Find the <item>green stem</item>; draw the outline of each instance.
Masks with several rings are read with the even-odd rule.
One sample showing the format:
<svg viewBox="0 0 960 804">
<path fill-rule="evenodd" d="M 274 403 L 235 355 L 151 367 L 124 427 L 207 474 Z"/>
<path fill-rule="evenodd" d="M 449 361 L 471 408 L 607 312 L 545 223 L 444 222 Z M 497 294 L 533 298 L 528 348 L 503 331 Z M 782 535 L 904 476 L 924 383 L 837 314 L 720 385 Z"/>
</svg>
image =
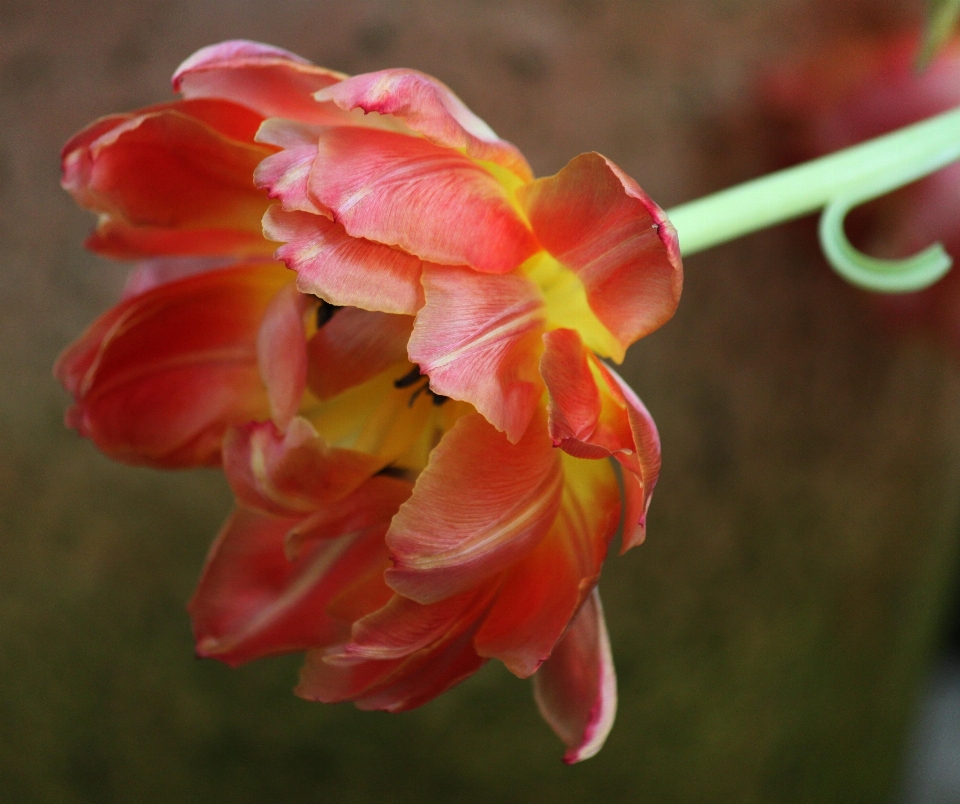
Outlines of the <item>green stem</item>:
<svg viewBox="0 0 960 804">
<path fill-rule="evenodd" d="M 960 109 L 956 109 L 894 132 L 815 160 L 759 178 L 668 210 L 667 214 L 677 230 L 684 257 L 736 238 L 807 214 L 832 205 L 845 212 L 847 208 L 905 185 L 960 159 Z M 874 289 L 897 292 L 914 289 L 919 280 L 892 281 L 889 277 L 918 267 L 917 259 L 940 259 L 938 278 L 949 266 L 949 258 L 940 250 L 927 250 L 924 254 L 905 261 L 870 260 L 869 271 L 887 275 L 882 287 L 872 287 L 869 279 L 855 282 Z M 840 271 L 845 272 L 833 259 L 837 253 L 841 261 L 860 257 L 844 239 L 841 213 L 829 216 L 829 225 L 839 227 L 839 232 L 820 229 L 828 257 Z M 841 239 L 832 248 L 826 248 L 830 239 Z M 929 285 L 930 271 L 928 266 L 924 282 Z"/>
</svg>

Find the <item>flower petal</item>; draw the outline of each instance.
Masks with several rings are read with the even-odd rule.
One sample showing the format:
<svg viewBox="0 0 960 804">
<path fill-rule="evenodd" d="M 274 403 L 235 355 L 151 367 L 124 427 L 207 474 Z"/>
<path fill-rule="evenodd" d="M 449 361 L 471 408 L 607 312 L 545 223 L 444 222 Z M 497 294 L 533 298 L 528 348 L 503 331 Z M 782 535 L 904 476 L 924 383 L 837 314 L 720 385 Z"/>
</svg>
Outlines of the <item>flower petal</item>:
<svg viewBox="0 0 960 804">
<path fill-rule="evenodd" d="M 540 367 L 549 395 L 549 429 L 553 443 L 571 455 L 583 458 L 615 457 L 628 472 L 624 479 L 626 506 L 623 550 L 641 543 L 645 536 L 645 518 L 660 469 L 660 442 L 653 419 L 641 401 L 618 375 L 586 350 L 577 332 L 559 328 L 544 335 L 545 348 Z"/>
<path fill-rule="evenodd" d="M 388 69 L 350 77 L 317 93 L 317 100 L 331 100 L 344 110 L 363 109 L 365 113 L 374 112 L 399 118 L 410 128 L 437 145 L 463 150 L 472 158 L 494 162 L 510 170 L 526 182 L 533 178 L 529 165 L 516 147 L 500 139 L 486 123 L 472 112 L 445 84 L 430 76 L 412 69 Z"/>
<path fill-rule="evenodd" d="M 332 103 L 319 103 L 312 98 L 315 92 L 345 78 L 344 74 L 312 65 L 307 60 L 280 48 L 245 40 L 232 40 L 202 48 L 182 63 L 173 76 L 173 87 L 187 98 L 225 98 L 249 107 L 265 117 L 281 117 L 317 124 L 333 124 L 351 119 Z"/>
<path fill-rule="evenodd" d="M 291 279 L 288 271 L 276 265 L 253 265 L 213 271 L 162 285 L 124 301 L 95 322 L 58 360 L 54 372 L 76 400 L 68 415 L 68 423 L 113 458 L 127 462 L 168 468 L 220 463 L 220 441 L 229 426 L 269 415 L 266 393 L 257 368 L 256 341 L 258 330 L 270 301 Z"/>
<path fill-rule="evenodd" d="M 199 656 L 218 658 L 233 666 L 267 655 L 303 650 L 343 640 L 349 624 L 335 621 L 324 610 L 330 599 L 357 575 L 366 573 L 369 567 L 381 570 L 386 561 L 382 527 L 316 543 L 299 555 L 296 561 L 289 561 L 284 552 L 285 535 L 295 521 L 240 508 L 234 512 L 213 546 L 196 592 L 189 605 Z"/>
<path fill-rule="evenodd" d="M 581 608 L 563 639 L 558 643 L 551 657 L 540 668 L 534 678 L 534 695 L 541 714 L 569 749 L 563 761 L 570 764 L 592 757 L 600 750 L 613 724 L 617 702 L 616 679 L 608 637 L 598 592 L 594 589 Z"/>
<path fill-rule="evenodd" d="M 264 122 L 257 135 L 257 141 L 283 149 L 263 160 L 254 171 L 254 185 L 267 191 L 270 198 L 280 201 L 284 210 L 298 210 L 331 217 L 330 211 L 317 204 L 310 194 L 308 186 L 310 173 L 317 156 L 320 128 L 280 118 L 272 118 Z"/>
<path fill-rule="evenodd" d="M 646 517 L 661 467 L 661 452 L 659 435 L 652 417 L 642 402 L 628 385 L 612 370 L 600 364 L 601 373 L 605 375 L 609 388 L 620 395 L 625 405 L 635 450 L 633 455 L 620 454 L 615 457 L 631 473 L 624 478 L 626 502 L 622 553 L 644 541 Z"/>
<path fill-rule="evenodd" d="M 470 414 L 458 420 L 431 453 L 429 463 L 420 476 L 410 500 L 401 507 L 386 538 L 395 566 L 386 572 L 387 583 L 399 593 L 423 604 L 435 602 L 470 589 L 529 553 L 544 536 L 556 517 L 562 490 L 562 476 L 559 459 L 546 434 L 545 423 L 536 419 L 520 442 L 513 446 L 479 414 Z"/>
<path fill-rule="evenodd" d="M 334 127 L 323 130 L 309 185 L 310 195 L 330 210 L 350 235 L 397 247 L 427 261 L 449 265 L 466 265 L 485 273 L 505 273 L 511 271 L 537 250 L 536 241 L 512 204 L 503 186 L 488 172 L 464 155 L 420 138 L 371 128 Z"/>
<path fill-rule="evenodd" d="M 430 379 L 431 388 L 436 393 L 470 403 L 514 443 L 521 438 L 538 406 L 543 387 L 536 367 L 542 347 L 540 340 L 543 322 L 543 302 L 535 285 L 519 274 L 498 276 L 482 275 L 468 269 L 425 265 L 423 275 L 425 306 L 419 311 L 408 349 L 409 356 Z"/>
<path fill-rule="evenodd" d="M 450 688 L 478 670 L 487 661 L 476 654 L 472 644 L 473 635 L 485 609 L 489 604 L 491 589 L 467 596 L 472 603 L 446 626 L 435 629 L 440 635 L 426 646 L 395 659 L 357 661 L 352 657 L 345 657 L 337 649 L 309 652 L 295 693 L 307 698 L 329 702 L 353 699 L 358 708 L 400 712 L 420 706 Z M 410 644 L 419 644 L 419 639 Z"/>
<path fill-rule="evenodd" d="M 329 399 L 374 377 L 392 366 L 406 363 L 406 345 L 413 327 L 413 319 L 407 316 L 376 312 L 349 307 L 340 310 L 312 336 L 308 344 L 309 366 L 308 380 L 310 389 L 322 400 Z M 405 374 L 400 368 L 397 378 Z"/>
<path fill-rule="evenodd" d="M 562 455 L 565 481 L 563 499 L 556 520 L 548 533 L 531 553 L 505 572 L 495 601 L 473 642 L 479 655 L 502 660 L 509 670 L 520 677 L 531 676 L 551 654 L 575 613 L 596 583 L 611 540 L 617 532 L 620 520 L 620 493 L 616 475 L 609 461 L 584 460 Z"/>
<path fill-rule="evenodd" d="M 128 275 L 123 289 L 122 300 L 145 292 L 160 285 L 210 271 L 233 266 L 237 263 L 234 258 L 219 256 L 210 256 L 206 257 L 163 257 L 140 261 Z"/>
<path fill-rule="evenodd" d="M 279 428 L 284 429 L 296 414 L 306 389 L 308 356 L 304 318 L 312 302 L 311 297 L 301 294 L 291 285 L 281 290 L 268 306 L 257 339 L 258 364 L 261 375 L 268 391 L 273 419 Z"/>
<path fill-rule="evenodd" d="M 263 221 L 265 238 L 285 243 L 274 255 L 298 274 L 297 284 L 300 290 L 320 297 L 334 305 L 357 307 L 365 310 L 414 315 L 423 304 L 423 290 L 421 284 L 421 260 L 405 252 L 368 240 L 348 235 L 342 225 L 322 216 L 298 211 L 286 211 L 276 204 L 268 209 Z"/>
<path fill-rule="evenodd" d="M 269 202 L 252 184 L 252 172 L 261 160 L 273 152 L 273 148 L 231 138 L 192 114 L 186 103 L 131 116 L 89 140 L 81 134 L 64 151 L 62 184 L 81 205 L 100 213 L 100 221 L 87 246 L 108 256 L 127 259 L 167 254 L 202 254 L 269 255 L 271 248 L 263 239 L 259 222 Z"/>
<path fill-rule="evenodd" d="M 447 634 L 453 625 L 458 622 L 477 596 L 475 589 L 427 606 L 396 594 L 385 606 L 354 623 L 351 641 L 337 654 L 327 656 L 328 661 L 348 663 L 365 660 L 385 660 L 405 657 L 435 642 Z"/>
<path fill-rule="evenodd" d="M 374 456 L 328 445 L 306 419 L 296 417 L 285 431 L 279 430 L 273 422 L 253 422 L 231 430 L 224 442 L 224 470 L 239 501 L 249 507 L 282 516 L 308 515 L 319 507 L 341 499 L 357 489 L 383 466 L 382 461 Z"/>
<path fill-rule="evenodd" d="M 520 198 L 538 240 L 551 255 L 578 275 L 585 288 L 590 308 L 623 348 L 667 322 L 676 309 L 682 288 L 682 267 L 676 233 L 665 215 L 628 175 L 599 154 L 590 153 L 577 156 L 555 176 L 539 179 L 519 191 Z M 622 353 L 613 357 L 622 361 Z"/>
</svg>

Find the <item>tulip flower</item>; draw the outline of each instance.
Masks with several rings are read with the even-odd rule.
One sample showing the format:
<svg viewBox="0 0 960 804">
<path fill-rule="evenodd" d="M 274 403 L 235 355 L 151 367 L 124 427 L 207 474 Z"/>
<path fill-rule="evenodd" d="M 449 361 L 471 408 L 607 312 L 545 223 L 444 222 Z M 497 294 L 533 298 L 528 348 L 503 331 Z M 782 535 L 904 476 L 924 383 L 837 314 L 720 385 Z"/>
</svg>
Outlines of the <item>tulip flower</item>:
<svg viewBox="0 0 960 804">
<path fill-rule="evenodd" d="M 237 498 L 235 510 L 214 544 L 190 608 L 199 654 L 236 664 L 276 653 L 307 651 L 297 694 L 318 701 L 353 700 L 360 708 L 399 711 L 426 703 L 495 657 L 519 677 L 533 677 L 537 706 L 568 748 L 566 761 L 582 760 L 598 751 L 612 726 L 616 703 L 615 673 L 596 583 L 623 512 L 623 549 L 639 544 L 660 463 L 659 439 L 648 411 L 603 358 L 621 361 L 628 346 L 669 319 L 679 299 L 682 276 L 675 232 L 664 214 L 623 171 L 598 154 L 582 154 L 555 176 L 537 180 L 517 148 L 500 139 L 441 82 L 411 70 L 391 70 L 348 78 L 263 44 L 230 42 L 198 51 L 174 75 L 183 100 L 97 121 L 64 148 L 64 186 L 100 219 L 88 246 L 111 257 L 145 259 L 129 281 L 126 299 L 96 322 L 60 359 L 56 374 L 76 399 L 67 421 L 117 459 L 168 468 L 221 463 Z M 624 504 L 611 459 L 625 470 Z M 266 260 L 272 252 L 296 274 Z"/>
</svg>

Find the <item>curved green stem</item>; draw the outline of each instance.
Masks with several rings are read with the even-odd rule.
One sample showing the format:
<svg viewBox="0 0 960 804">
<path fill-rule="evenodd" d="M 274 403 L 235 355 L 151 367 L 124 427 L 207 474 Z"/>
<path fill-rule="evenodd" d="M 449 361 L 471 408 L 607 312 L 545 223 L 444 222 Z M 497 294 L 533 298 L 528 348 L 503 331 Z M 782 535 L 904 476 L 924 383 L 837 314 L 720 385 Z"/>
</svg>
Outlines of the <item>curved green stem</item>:
<svg viewBox="0 0 960 804">
<path fill-rule="evenodd" d="M 684 257 L 747 234 L 827 207 L 827 212 L 821 223 L 821 238 L 828 258 L 841 274 L 862 287 L 883 292 L 902 292 L 920 289 L 939 279 L 949 268 L 949 260 L 942 248 L 934 247 L 906 261 L 879 261 L 856 252 L 843 235 L 842 218 L 851 207 L 910 183 L 960 159 L 960 109 L 955 109 L 924 121 L 821 158 L 730 188 L 666 211 L 677 230 Z"/>
</svg>

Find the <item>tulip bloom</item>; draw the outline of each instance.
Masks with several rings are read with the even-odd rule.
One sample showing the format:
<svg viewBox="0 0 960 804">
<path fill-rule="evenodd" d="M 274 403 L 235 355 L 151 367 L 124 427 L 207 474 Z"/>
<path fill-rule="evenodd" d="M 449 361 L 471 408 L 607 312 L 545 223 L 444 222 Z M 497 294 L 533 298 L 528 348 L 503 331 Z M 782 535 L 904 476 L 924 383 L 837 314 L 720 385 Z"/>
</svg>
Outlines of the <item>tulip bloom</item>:
<svg viewBox="0 0 960 804">
<path fill-rule="evenodd" d="M 496 657 L 520 678 L 533 676 L 537 704 L 576 762 L 599 750 L 613 722 L 616 694 L 613 665 L 596 584 L 604 557 L 623 514 L 623 549 L 639 544 L 661 459 L 656 427 L 641 402 L 601 357 L 622 361 L 627 346 L 671 318 L 683 280 L 675 232 L 661 211 L 623 171 L 598 154 L 582 154 L 555 176 L 536 180 L 518 150 L 498 137 L 443 84 L 414 70 L 391 70 L 347 78 L 272 47 L 230 41 L 197 52 L 174 75 L 185 100 L 98 121 L 68 144 L 64 157 L 64 186 L 101 217 L 90 247 L 113 256 L 207 255 L 208 263 L 160 263 L 133 276 L 129 298 L 98 321 L 63 357 L 56 371 L 77 401 L 68 420 L 109 455 L 169 467 L 223 462 L 237 506 L 212 549 L 190 609 L 200 654 L 235 664 L 278 652 L 308 651 L 297 692 L 306 698 L 397 711 L 425 703 Z M 625 469 L 623 512 L 616 473 L 611 457 Z M 261 258 L 273 251 L 297 276 Z"/>
</svg>

